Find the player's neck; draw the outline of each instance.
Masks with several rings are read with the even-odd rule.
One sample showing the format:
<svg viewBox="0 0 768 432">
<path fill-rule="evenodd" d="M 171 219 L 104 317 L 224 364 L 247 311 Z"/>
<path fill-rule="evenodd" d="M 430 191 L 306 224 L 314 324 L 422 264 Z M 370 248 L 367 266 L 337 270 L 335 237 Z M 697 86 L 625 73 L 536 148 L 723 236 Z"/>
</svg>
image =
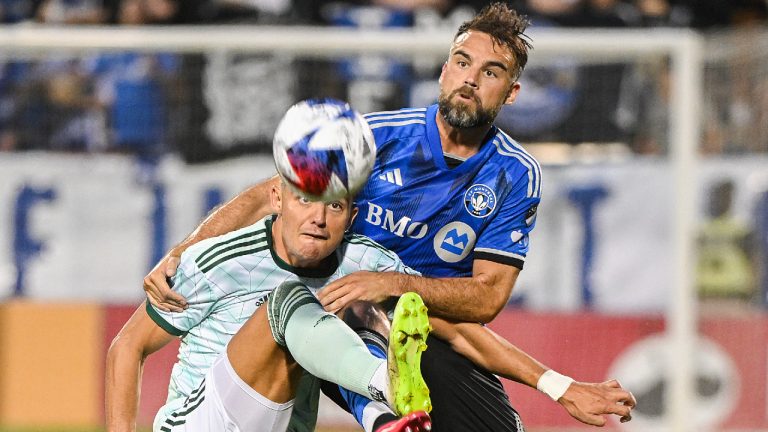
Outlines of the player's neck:
<svg viewBox="0 0 768 432">
<path fill-rule="evenodd" d="M 456 128 L 447 123 L 441 114 L 437 113 L 436 120 L 440 136 L 443 152 L 466 159 L 477 153 L 482 145 L 492 125 L 487 125 L 470 128 Z"/>
<path fill-rule="evenodd" d="M 282 237 L 282 219 L 278 216 L 274 221 L 272 225 L 272 233 L 273 249 L 276 255 L 286 263 L 292 265 L 291 261 Z"/>
</svg>

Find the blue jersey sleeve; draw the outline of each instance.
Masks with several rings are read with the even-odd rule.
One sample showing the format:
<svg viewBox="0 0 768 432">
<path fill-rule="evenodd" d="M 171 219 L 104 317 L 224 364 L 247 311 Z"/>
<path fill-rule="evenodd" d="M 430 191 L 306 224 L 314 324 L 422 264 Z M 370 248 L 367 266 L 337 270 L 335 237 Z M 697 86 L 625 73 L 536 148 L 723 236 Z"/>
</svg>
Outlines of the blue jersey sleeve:
<svg viewBox="0 0 768 432">
<path fill-rule="evenodd" d="M 177 336 L 183 335 L 204 320 L 210 313 L 216 301 L 216 290 L 211 285 L 204 273 L 200 271 L 194 259 L 187 255 L 182 255 L 182 260 L 172 280 L 174 290 L 186 298 L 188 302 L 188 308 L 181 312 L 166 312 L 159 309 L 147 302 L 147 312 L 156 324 L 170 334 Z"/>
<path fill-rule="evenodd" d="M 522 270 L 529 247 L 529 235 L 535 224 L 537 211 L 540 200 L 540 195 L 528 193 L 530 180 L 522 174 L 514 185 L 510 193 L 506 196 L 499 209 L 498 213 L 494 215 L 492 220 L 479 235 L 474 250 L 474 259 L 486 260 L 514 266 Z"/>
</svg>

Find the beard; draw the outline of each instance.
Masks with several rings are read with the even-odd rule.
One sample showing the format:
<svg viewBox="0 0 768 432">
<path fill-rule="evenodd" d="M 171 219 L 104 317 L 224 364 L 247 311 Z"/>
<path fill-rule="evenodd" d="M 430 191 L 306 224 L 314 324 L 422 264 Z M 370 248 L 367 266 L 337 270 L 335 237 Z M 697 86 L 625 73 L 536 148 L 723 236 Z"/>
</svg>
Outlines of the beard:
<svg viewBox="0 0 768 432">
<path fill-rule="evenodd" d="M 501 108 L 501 104 L 494 107 L 485 107 L 475 95 L 473 91 L 468 87 L 464 86 L 448 94 L 441 92 L 438 98 L 438 105 L 440 113 L 449 125 L 455 128 L 471 128 L 491 124 L 495 119 Z M 454 102 L 454 96 L 460 93 L 471 95 L 476 104 L 476 108 L 464 103 Z"/>
</svg>

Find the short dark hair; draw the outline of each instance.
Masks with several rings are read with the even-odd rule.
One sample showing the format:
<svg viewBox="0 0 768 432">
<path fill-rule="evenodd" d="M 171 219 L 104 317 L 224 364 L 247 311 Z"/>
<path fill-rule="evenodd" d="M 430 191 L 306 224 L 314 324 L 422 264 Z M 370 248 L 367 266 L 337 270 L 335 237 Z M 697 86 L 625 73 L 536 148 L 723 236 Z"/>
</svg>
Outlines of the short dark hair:
<svg viewBox="0 0 768 432">
<path fill-rule="evenodd" d="M 527 17 L 519 14 L 504 3 L 494 2 L 485 7 L 472 19 L 461 24 L 453 40 L 463 34 L 470 31 L 478 31 L 488 34 L 495 43 L 507 47 L 511 51 L 516 62 L 517 69 L 513 79 L 518 80 L 528 61 L 528 50 L 533 48 L 529 37 L 523 33 L 530 23 Z"/>
</svg>

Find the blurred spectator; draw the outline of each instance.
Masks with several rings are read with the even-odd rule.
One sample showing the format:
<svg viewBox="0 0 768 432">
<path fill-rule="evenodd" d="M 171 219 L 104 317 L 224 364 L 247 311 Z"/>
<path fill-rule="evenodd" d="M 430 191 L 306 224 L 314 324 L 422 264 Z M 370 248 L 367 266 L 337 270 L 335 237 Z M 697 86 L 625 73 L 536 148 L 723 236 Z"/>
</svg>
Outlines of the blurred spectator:
<svg viewBox="0 0 768 432">
<path fill-rule="evenodd" d="M 91 82 L 80 67 L 78 60 L 64 57 L 47 59 L 35 62 L 16 62 L 5 65 L 5 70 L 11 70 L 8 88 L 10 103 L 4 103 L 8 110 L 5 115 L 4 148 L 12 146 L 18 150 L 50 149 L 69 151 L 93 151 L 105 149 L 105 139 L 102 118 L 99 114 L 99 107 L 92 95 Z"/>
<path fill-rule="evenodd" d="M 412 76 L 410 66 L 407 62 L 382 55 L 367 54 L 335 63 L 337 74 L 345 87 L 345 93 L 341 96 L 362 112 L 381 111 L 388 107 L 408 104 L 405 98 Z M 413 26 L 413 14 L 408 10 L 392 9 L 376 5 L 360 6 L 336 3 L 324 8 L 324 14 L 328 23 L 338 26 L 351 27 L 374 30 L 386 28 L 409 27 Z"/>
<path fill-rule="evenodd" d="M 186 161 L 199 162 L 250 152 L 270 152 L 272 136 L 282 113 L 296 101 L 298 90 L 296 76 L 298 72 L 293 56 L 282 53 L 259 54 L 228 51 L 204 53 L 201 63 L 188 57 L 183 71 L 196 81 L 199 98 L 195 102 L 194 111 L 188 114 L 200 120 L 195 124 L 200 126 L 197 139 L 178 140 L 179 148 Z M 197 18 L 216 23 L 286 24 L 293 22 L 296 12 L 291 6 L 290 0 L 261 0 L 239 1 L 208 0 L 199 2 L 193 7 Z"/>
<path fill-rule="evenodd" d="M 168 121 L 166 95 L 167 80 L 178 68 L 178 59 L 173 55 L 145 55 L 133 53 L 103 54 L 91 60 L 90 68 L 96 82 L 99 101 L 107 110 L 112 150 L 135 154 L 148 160 L 156 159 L 166 148 L 166 128 Z"/>
<path fill-rule="evenodd" d="M 744 1 L 733 3 L 730 16 L 731 26 L 728 31 L 711 34 L 707 42 L 707 66 L 705 70 L 705 87 L 712 90 L 705 94 L 706 110 L 707 115 L 704 132 L 703 152 L 709 154 L 732 153 L 736 154 L 756 152 L 768 152 L 768 80 L 768 45 L 765 41 L 768 4 Z"/>
<path fill-rule="evenodd" d="M 620 142 L 626 140 L 626 133 L 615 122 L 621 84 L 626 65 L 622 63 L 581 64 L 565 55 L 544 66 L 532 66 L 523 75 L 521 80 L 524 90 L 515 104 L 502 110 L 497 123 L 516 137 L 528 142 L 556 140 L 574 144 L 585 142 Z M 631 26 L 638 16 L 635 9 L 629 4 L 616 0 L 528 0 L 521 8 L 532 20 L 535 28 L 555 26 L 560 27 L 586 27 L 619 28 Z"/>
<path fill-rule="evenodd" d="M 700 296 L 704 298 L 731 299 L 747 302 L 754 299 L 755 289 L 754 244 L 751 229 L 743 222 L 736 219 L 731 212 L 735 193 L 734 183 L 727 179 L 716 183 L 710 189 L 708 195 L 709 199 L 707 213 L 708 218 L 699 231 L 698 243 L 699 249 L 698 253 L 697 284 Z"/>
<path fill-rule="evenodd" d="M 111 24 L 130 25 L 165 24 L 177 23 L 180 19 L 182 4 L 179 0 L 103 0 L 104 21 Z M 190 5 L 195 3 L 194 0 L 186 0 Z"/>
<path fill-rule="evenodd" d="M 408 16 L 408 24 L 400 23 L 409 26 L 413 24 L 413 15 L 418 11 L 431 10 L 443 15 L 447 14 L 457 3 L 466 4 L 478 3 L 478 0 L 463 2 L 458 2 L 454 0 L 293 0 L 293 8 L 299 11 L 298 18 L 302 23 L 316 25 L 339 25 L 336 16 L 342 10 L 352 11 L 358 8 L 377 10 L 384 14 L 388 12 L 399 13 Z M 374 18 L 379 24 L 373 21 L 365 23 L 360 22 L 356 24 L 365 26 L 370 25 L 381 26 L 381 19 Z M 479 4 L 485 4 L 481 0 Z"/>
<path fill-rule="evenodd" d="M 618 107 L 614 117 L 616 122 L 626 135 L 631 149 L 637 154 L 650 155 L 660 155 L 668 152 L 669 116 L 671 90 L 670 85 L 670 63 L 663 59 L 633 65 L 624 78 L 621 84 Z"/>
<path fill-rule="evenodd" d="M 688 6 L 692 12 L 693 18 L 691 25 L 697 28 L 703 28 L 726 27 L 746 22 L 760 22 L 764 24 L 768 18 L 768 5 L 765 0 L 688 0 Z"/>
<path fill-rule="evenodd" d="M 46 116 L 49 117 L 51 129 L 49 148 L 54 150 L 77 151 L 97 151 L 106 149 L 107 145 L 104 126 L 104 120 L 102 108 L 94 96 L 93 87 L 93 82 L 83 69 L 79 59 L 64 59 L 59 61 L 52 61 L 44 62 L 39 65 L 43 70 L 46 78 L 47 99 L 50 105 Z"/>
<path fill-rule="evenodd" d="M 669 27 L 681 27 L 690 25 L 692 18 L 692 14 L 690 8 L 686 5 L 675 3 L 671 3 L 667 0 L 636 0 L 635 4 L 639 14 L 639 24 L 644 27 L 658 27 L 662 26 Z"/>
<path fill-rule="evenodd" d="M 13 124 L 13 116 L 15 109 L 16 102 L 14 97 L 15 85 L 16 80 L 11 70 L 15 64 L 12 62 L 4 63 L 0 62 L 0 152 L 7 151 L 11 151 L 17 148 L 15 127 Z"/>
<path fill-rule="evenodd" d="M 411 60 L 373 55 L 330 61 L 281 55 L 222 53 L 171 55 L 109 53 L 90 58 L 29 60 L 0 65 L 0 150 L 57 149 L 68 151 L 114 150 L 155 156 L 170 149 L 180 150 L 186 160 L 197 161 L 255 151 L 266 151 L 279 113 L 297 99 L 329 95 L 348 100 L 362 111 L 384 110 L 397 106 L 433 103 L 435 80 L 444 56 L 424 56 Z M 703 28 L 722 26 L 741 29 L 742 35 L 723 42 L 728 48 L 707 68 L 707 85 L 702 148 L 707 153 L 768 151 L 768 54 L 756 29 L 765 29 L 768 7 L 764 0 L 512 0 L 513 6 L 532 17 L 534 27 L 557 26 L 577 27 L 692 26 Z M 525 89 L 515 106 L 504 108 L 498 119 L 500 125 L 524 141 L 626 142 L 639 154 L 659 154 L 667 151 L 669 84 L 669 65 L 664 60 L 632 65 L 607 63 L 581 65 L 564 55 L 545 67 L 532 65 L 522 78 Z M 418 27 L 425 29 L 452 29 L 491 1 L 487 0 L 0 0 L 0 22 L 12 23 L 36 20 L 45 24 L 111 24 L 132 25 L 196 23 L 313 24 L 367 28 Z"/>
<path fill-rule="evenodd" d="M 296 17 L 298 13 L 290 0 L 177 0 L 176 22 L 189 23 L 247 23 L 270 24 L 290 24 L 296 22 Z"/>
<path fill-rule="evenodd" d="M 556 20 L 562 25 L 568 27 L 592 27 L 605 28 L 626 27 L 639 24 L 638 20 L 639 16 L 636 9 L 630 4 L 617 0 L 581 0 L 570 13 L 553 17 Z"/>
<path fill-rule="evenodd" d="M 48 132 L 42 113 L 46 108 L 44 82 L 36 78 L 34 73 L 34 66 L 31 62 L 9 61 L 0 68 L 0 108 L 0 131 L 2 131 L 2 150 L 23 150 L 39 148 L 45 148 L 45 137 Z"/>
<path fill-rule="evenodd" d="M 360 111 L 367 112 L 384 110 L 399 106 L 429 104 L 434 102 L 436 78 L 444 58 L 428 56 L 422 59 L 416 59 L 412 62 L 381 55 L 365 55 L 336 62 L 310 60 L 301 62 L 302 69 L 314 71 L 311 76 L 300 76 L 301 82 L 309 84 L 302 90 L 301 97 L 328 95 L 347 100 Z M 425 30 L 434 30 L 444 25 L 453 30 L 462 22 L 470 17 L 489 1 L 477 0 L 460 2 L 455 0 L 365 0 L 329 1 L 295 0 L 295 8 L 300 11 L 304 22 L 317 25 L 327 25 L 376 30 L 390 28 L 419 27 Z M 429 94 L 428 99 L 424 100 L 423 94 Z"/>
<path fill-rule="evenodd" d="M 565 16 L 574 12 L 579 6 L 582 0 L 525 0 L 518 2 L 517 7 L 519 10 L 523 10 L 535 15 L 550 18 L 560 16 Z"/>
<path fill-rule="evenodd" d="M 17 23 L 30 20 L 36 15 L 36 12 L 43 0 L 0 0 L 0 23 Z"/>
<path fill-rule="evenodd" d="M 102 6 L 102 1 L 98 0 L 43 0 L 37 10 L 36 17 L 38 21 L 51 24 L 100 24 L 105 22 L 106 17 L 105 10 Z"/>
<path fill-rule="evenodd" d="M 667 0 L 637 0 L 635 3 L 636 7 L 641 18 L 640 20 L 643 26 L 647 26 L 651 27 L 661 25 L 666 25 L 670 14 L 671 6 Z"/>
</svg>

